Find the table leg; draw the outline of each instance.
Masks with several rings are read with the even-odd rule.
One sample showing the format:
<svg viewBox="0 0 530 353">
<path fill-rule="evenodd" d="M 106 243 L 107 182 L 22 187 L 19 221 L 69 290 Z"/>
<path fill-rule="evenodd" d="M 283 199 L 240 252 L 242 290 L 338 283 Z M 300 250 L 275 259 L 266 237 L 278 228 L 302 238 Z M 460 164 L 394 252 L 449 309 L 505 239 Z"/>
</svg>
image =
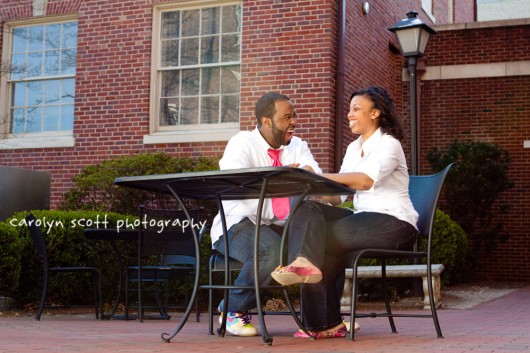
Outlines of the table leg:
<svg viewBox="0 0 530 353">
<path fill-rule="evenodd" d="M 194 285 L 190 300 L 187 307 L 176 328 L 172 334 L 166 333 L 162 333 L 161 336 L 162 340 L 169 344 L 171 339 L 177 335 L 179 331 L 183 328 L 190 314 L 195 302 L 199 287 L 200 275 L 200 249 L 198 239 L 198 235 L 195 229 L 192 226 L 193 239 L 194 237 L 195 251 L 196 265 L 195 270 Z M 183 201 L 168 184 L 167 186 L 168 188 L 173 195 L 177 200 L 184 212 L 191 225 L 192 220 L 185 205 Z"/>
</svg>

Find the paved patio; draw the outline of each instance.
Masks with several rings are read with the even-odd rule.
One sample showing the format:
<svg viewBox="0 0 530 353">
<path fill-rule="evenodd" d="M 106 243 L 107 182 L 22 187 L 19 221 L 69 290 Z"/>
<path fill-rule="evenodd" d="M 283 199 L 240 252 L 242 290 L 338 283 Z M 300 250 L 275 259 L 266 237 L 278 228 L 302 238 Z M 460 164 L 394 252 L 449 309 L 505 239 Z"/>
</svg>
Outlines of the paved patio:
<svg viewBox="0 0 530 353">
<path fill-rule="evenodd" d="M 365 318 L 358 320 L 362 327 L 354 342 L 342 338 L 313 340 L 291 337 L 296 323 L 288 316 L 266 316 L 267 330 L 275 337 L 272 346 L 264 345 L 261 337 L 241 337 L 208 335 L 207 315 L 201 315 L 202 320 L 199 324 L 192 318 L 178 335 L 169 343 L 163 342 L 160 337 L 161 332 L 172 332 L 178 320 L 162 321 L 97 321 L 90 315 L 70 315 L 44 316 L 40 322 L 31 317 L 0 317 L 0 352 L 12 353 L 43 352 L 235 352 L 351 352 L 389 353 L 442 352 L 446 353 L 509 352 L 530 352 L 530 287 L 524 287 L 504 296 L 465 310 L 443 309 L 438 311 L 444 338 L 438 339 L 431 319 L 395 318 L 399 334 L 391 334 L 387 319 L 381 318 Z M 257 324 L 259 320 L 254 318 L 252 323 Z"/>
</svg>

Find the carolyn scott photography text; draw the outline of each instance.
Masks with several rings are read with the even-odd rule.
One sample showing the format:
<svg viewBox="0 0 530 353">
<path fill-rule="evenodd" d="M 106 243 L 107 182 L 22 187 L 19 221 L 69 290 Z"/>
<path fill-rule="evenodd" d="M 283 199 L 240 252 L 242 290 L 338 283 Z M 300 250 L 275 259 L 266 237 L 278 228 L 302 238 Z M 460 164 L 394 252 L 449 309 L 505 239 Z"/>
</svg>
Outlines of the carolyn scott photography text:
<svg viewBox="0 0 530 353">
<path fill-rule="evenodd" d="M 121 220 L 117 220 L 115 229 L 119 232 L 124 229 L 138 229 L 140 226 L 145 229 L 149 227 L 156 227 L 157 233 L 162 233 L 166 227 L 177 228 L 181 228 L 183 232 L 189 227 L 199 230 L 205 226 L 206 220 L 197 222 L 193 219 L 190 220 L 186 219 L 148 219 L 146 214 L 142 219 L 135 219 L 130 221 L 129 219 Z M 63 227 L 69 226 L 72 228 L 88 228 L 107 229 L 110 225 L 106 214 L 102 217 L 98 214 L 95 220 L 93 219 L 74 219 L 66 224 L 60 220 L 47 220 L 46 217 L 38 218 L 34 221 L 36 225 L 42 228 L 48 235 L 53 227 Z M 28 222 L 24 219 L 13 218 L 9 222 L 10 225 L 15 227 L 20 226 L 30 226 L 32 221 Z"/>
</svg>

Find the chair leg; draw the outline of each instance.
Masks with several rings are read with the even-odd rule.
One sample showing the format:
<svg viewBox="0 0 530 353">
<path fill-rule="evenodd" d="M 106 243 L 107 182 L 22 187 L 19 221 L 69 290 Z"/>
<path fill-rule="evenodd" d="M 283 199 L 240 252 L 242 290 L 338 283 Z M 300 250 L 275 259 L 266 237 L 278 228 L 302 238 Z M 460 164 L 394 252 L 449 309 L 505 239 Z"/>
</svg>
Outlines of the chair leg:
<svg viewBox="0 0 530 353">
<path fill-rule="evenodd" d="M 103 302 L 101 284 L 101 276 L 99 272 L 97 272 L 97 279 L 98 293 L 99 303 L 97 303 L 100 313 L 100 319 L 102 320 L 104 319 L 103 310 Z"/>
<path fill-rule="evenodd" d="M 196 298 L 195 301 L 196 318 L 196 322 L 200 322 L 200 318 L 199 305 L 198 298 Z"/>
<path fill-rule="evenodd" d="M 124 316 L 125 320 L 129 321 L 129 280 L 128 275 L 127 275 L 125 283 L 125 301 Z"/>
<path fill-rule="evenodd" d="M 101 299 L 100 294 L 101 294 L 100 290 L 98 290 L 100 287 L 99 282 L 100 284 L 100 280 L 98 272 L 94 271 L 92 271 L 93 291 L 94 298 L 95 312 L 96 319 L 100 319 L 99 311 L 100 313 L 100 307 Z M 101 318 L 103 316 L 101 311 Z"/>
<path fill-rule="evenodd" d="M 381 262 L 382 278 L 384 296 L 386 312 L 387 313 L 392 332 L 397 334 L 397 332 L 394 320 L 392 315 L 390 303 L 389 289 L 388 286 L 386 274 L 386 263 L 383 259 Z"/>
<path fill-rule="evenodd" d="M 47 294 L 48 282 L 48 272 L 45 268 L 43 275 L 43 283 L 40 301 L 37 311 L 35 319 L 39 321 L 40 321 L 41 315 L 43 311 Z"/>
<path fill-rule="evenodd" d="M 355 261 L 352 267 L 352 287 L 351 296 L 350 319 L 350 332 L 348 336 L 348 339 L 352 341 L 354 340 L 355 330 L 356 311 L 357 297 L 358 284 L 357 283 L 357 265 Z"/>
<path fill-rule="evenodd" d="M 209 329 L 208 333 L 211 335 L 214 335 L 213 330 L 213 289 L 209 288 L 211 289 L 208 289 L 208 312 L 209 326 L 208 324 Z M 212 285 L 213 277 L 211 265 L 210 264 L 208 273 L 209 275 L 209 283 L 207 283 L 211 286 Z"/>
<path fill-rule="evenodd" d="M 429 262 L 427 266 L 428 288 L 430 305 L 431 309 L 431 312 L 438 338 L 444 338 L 442 334 L 437 314 L 436 304 L 434 300 L 434 293 L 432 275 L 432 270 L 430 262 Z"/>
</svg>

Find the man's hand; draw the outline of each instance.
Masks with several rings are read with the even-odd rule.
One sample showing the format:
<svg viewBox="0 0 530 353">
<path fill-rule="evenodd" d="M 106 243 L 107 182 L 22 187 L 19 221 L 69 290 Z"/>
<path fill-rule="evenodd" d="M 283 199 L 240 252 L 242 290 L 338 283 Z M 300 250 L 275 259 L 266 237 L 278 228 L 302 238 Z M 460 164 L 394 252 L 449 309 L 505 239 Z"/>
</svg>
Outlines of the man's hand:
<svg viewBox="0 0 530 353">
<path fill-rule="evenodd" d="M 315 172 L 311 166 L 307 165 L 305 166 L 303 166 L 302 169 L 304 169 L 310 172 L 316 173 Z"/>
</svg>

